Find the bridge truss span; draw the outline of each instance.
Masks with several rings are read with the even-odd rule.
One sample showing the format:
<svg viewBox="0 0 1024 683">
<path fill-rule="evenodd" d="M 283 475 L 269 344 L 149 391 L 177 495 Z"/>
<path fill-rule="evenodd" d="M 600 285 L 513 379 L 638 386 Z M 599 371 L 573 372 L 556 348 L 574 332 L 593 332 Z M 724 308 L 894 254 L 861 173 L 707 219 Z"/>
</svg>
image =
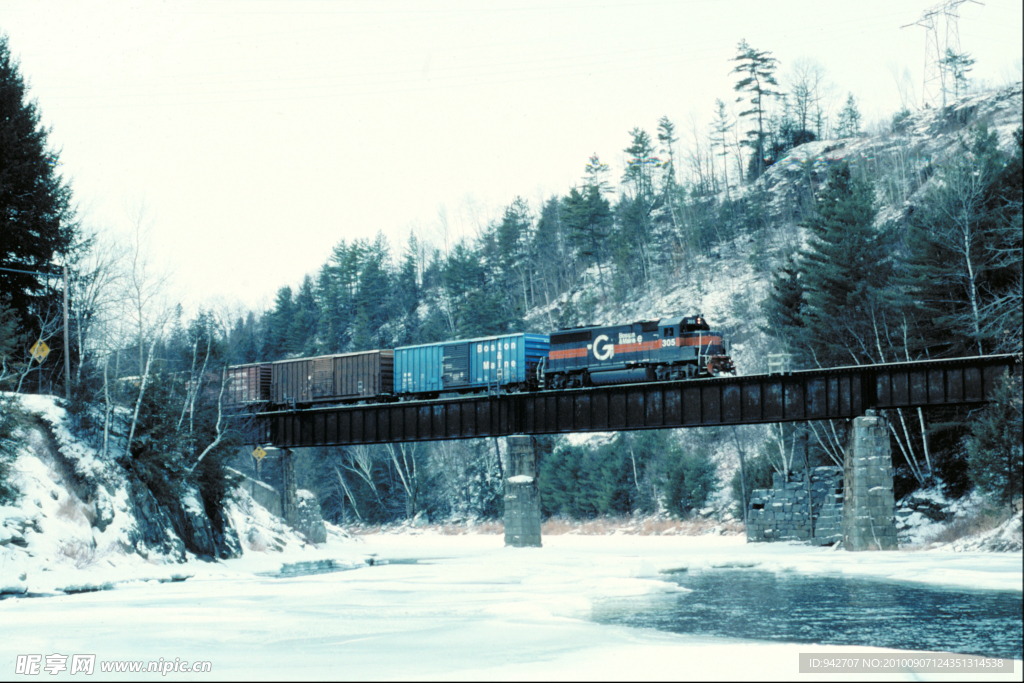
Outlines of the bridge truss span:
<svg viewBox="0 0 1024 683">
<path fill-rule="evenodd" d="M 1021 359 L 1019 354 L 795 371 L 787 373 L 597 387 L 553 391 L 372 404 L 262 413 L 255 415 L 256 430 L 251 440 L 284 448 L 422 441 L 500 436 L 691 427 L 855 418 L 868 409 L 982 404 L 991 396 L 997 377 L 1008 371 L 1021 373 Z"/>
</svg>

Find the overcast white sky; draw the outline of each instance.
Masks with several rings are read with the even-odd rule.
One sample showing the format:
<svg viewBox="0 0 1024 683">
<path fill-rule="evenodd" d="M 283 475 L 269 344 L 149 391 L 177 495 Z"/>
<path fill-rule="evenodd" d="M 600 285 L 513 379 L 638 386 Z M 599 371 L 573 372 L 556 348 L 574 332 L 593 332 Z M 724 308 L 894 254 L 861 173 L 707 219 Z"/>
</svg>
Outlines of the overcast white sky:
<svg viewBox="0 0 1024 683">
<path fill-rule="evenodd" d="M 173 273 L 177 297 L 193 305 L 217 299 L 252 305 L 269 304 L 280 285 L 295 285 L 323 264 L 338 241 L 385 234 L 399 254 L 411 230 L 436 243 L 443 210 L 454 235 L 471 234 L 520 194 L 535 206 L 579 182 L 588 156 L 596 152 L 619 176 L 629 131 L 638 125 L 654 135 L 658 119 L 667 114 L 685 138 L 693 120 L 705 131 L 717 97 L 733 105 L 732 58 L 741 39 L 779 59 L 780 86 L 796 59 L 810 57 L 822 63 L 842 98 L 852 91 L 867 122 L 887 118 L 902 105 L 896 77 L 907 70 L 920 99 L 926 31 L 911 25 L 937 0 L 791 0 L 768 2 L 751 0 L 446 2 L 256 0 L 52 2 L 2 0 L 0 25 L 37 102 L 87 223 L 105 231 L 126 231 L 139 206 L 145 206 L 155 264 Z M 960 6 L 960 48 L 977 59 L 972 76 L 998 86 L 1021 80 L 1022 12 L 1020 0 L 985 0 Z"/>
</svg>

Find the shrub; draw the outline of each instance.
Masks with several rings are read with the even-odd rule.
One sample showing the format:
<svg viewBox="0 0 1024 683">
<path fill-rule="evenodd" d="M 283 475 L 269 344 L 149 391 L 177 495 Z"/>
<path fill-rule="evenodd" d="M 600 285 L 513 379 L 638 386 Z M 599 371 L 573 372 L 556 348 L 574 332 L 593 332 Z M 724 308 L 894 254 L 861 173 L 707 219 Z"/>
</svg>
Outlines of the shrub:
<svg viewBox="0 0 1024 683">
<path fill-rule="evenodd" d="M 992 401 L 977 420 L 972 423 L 971 436 L 967 439 L 968 462 L 968 473 L 972 481 L 980 488 L 994 497 L 999 503 L 1007 505 L 1016 497 L 1021 495 L 1024 457 L 1024 445 L 1022 441 L 1022 390 L 1020 378 L 1006 376 L 996 388 Z"/>
<path fill-rule="evenodd" d="M 730 487 L 733 501 L 740 506 L 740 514 L 749 504 L 752 490 L 772 487 L 772 477 L 773 469 L 767 457 L 763 453 L 744 458 L 744 478 L 738 467 L 730 483 Z M 745 479 L 746 489 L 742 490 L 742 479 Z"/>
<path fill-rule="evenodd" d="M 704 506 L 709 498 L 718 489 L 717 465 L 713 462 L 707 449 L 700 445 L 694 445 L 689 447 L 679 446 L 665 450 L 657 465 L 659 486 L 663 493 L 666 508 L 673 514 L 681 516 L 693 510 Z"/>
<path fill-rule="evenodd" d="M 17 441 L 14 435 L 25 422 L 26 418 L 16 397 L 0 395 L 0 504 L 14 502 L 19 496 L 11 481 L 11 477 L 13 473 L 13 463 L 17 455 Z"/>
</svg>

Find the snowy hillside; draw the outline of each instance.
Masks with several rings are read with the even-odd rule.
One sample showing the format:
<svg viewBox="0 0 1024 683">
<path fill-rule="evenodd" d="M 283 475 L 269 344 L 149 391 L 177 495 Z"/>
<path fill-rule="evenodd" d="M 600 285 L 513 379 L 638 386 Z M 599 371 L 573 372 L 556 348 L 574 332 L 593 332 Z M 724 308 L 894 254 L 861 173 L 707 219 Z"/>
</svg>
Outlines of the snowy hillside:
<svg viewBox="0 0 1024 683">
<path fill-rule="evenodd" d="M 22 406 L 33 418 L 22 431 L 23 445 L 14 464 L 14 483 L 21 496 L 13 505 L 0 506 L 0 552 L 2 559 L 0 594 L 31 594 L 44 595 L 97 590 L 128 581 L 172 581 L 185 579 L 203 559 L 190 549 L 175 527 L 170 514 L 186 519 L 186 533 L 210 525 L 198 501 L 182 504 L 184 512 L 164 510 L 140 481 L 121 466 L 112 455 L 105 456 L 69 430 L 66 412 L 52 396 L 20 396 Z M 242 539 L 236 557 L 246 550 L 259 554 L 301 550 L 308 545 L 303 538 L 257 503 L 243 490 L 237 490 L 228 511 L 234 532 Z M 331 526 L 329 534 L 336 540 L 348 537 Z"/>
<path fill-rule="evenodd" d="M 702 313 L 714 329 L 720 329 L 729 334 L 740 375 L 766 372 L 766 354 L 776 351 L 762 331 L 766 323 L 760 305 L 769 291 L 771 273 L 782 253 L 807 239 L 799 226 L 801 211 L 824 180 L 829 166 L 844 160 L 865 167 L 886 181 L 876 186 L 877 224 L 900 218 L 911 203 L 931 185 L 933 169 L 955 154 L 972 126 L 983 124 L 997 134 L 1001 149 L 1012 149 L 1014 131 L 1022 125 L 1022 85 L 1018 84 L 1003 90 L 964 97 L 944 110 L 930 109 L 909 113 L 883 133 L 839 140 L 821 140 L 794 147 L 754 184 L 739 188 L 740 195 L 762 190 L 769 196 L 771 232 L 763 243 L 743 234 L 730 243 L 713 247 L 711 256 L 694 256 L 680 272 L 656 280 L 650 289 L 622 303 L 601 302 L 598 289 L 596 267 L 585 278 L 590 284 L 546 306 L 532 310 L 527 318 L 543 326 L 571 299 L 576 310 L 587 308 L 580 302 L 594 301 L 593 313 L 579 319 L 576 324 L 608 324 L 666 316 Z"/>
</svg>

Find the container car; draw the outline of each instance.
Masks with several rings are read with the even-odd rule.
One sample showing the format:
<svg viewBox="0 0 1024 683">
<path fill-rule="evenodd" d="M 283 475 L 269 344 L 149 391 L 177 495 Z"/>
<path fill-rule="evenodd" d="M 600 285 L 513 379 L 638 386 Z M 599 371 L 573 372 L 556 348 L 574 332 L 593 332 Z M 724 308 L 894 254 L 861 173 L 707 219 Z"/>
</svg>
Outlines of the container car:
<svg viewBox="0 0 1024 683">
<path fill-rule="evenodd" d="M 294 407 L 318 403 L 368 401 L 383 400 L 391 394 L 393 384 L 394 350 L 373 350 L 367 351 L 279 361 L 272 363 L 271 399 L 274 404 Z"/>
<path fill-rule="evenodd" d="M 560 331 L 550 335 L 550 352 L 538 370 L 540 386 L 546 389 L 680 379 L 697 376 L 711 376 L 721 372 L 734 372 L 734 368 L 725 348 L 722 335 L 712 330 L 701 316 L 689 316 L 637 322 L 631 324 L 580 328 Z"/>
<path fill-rule="evenodd" d="M 536 371 L 538 365 L 547 355 L 549 344 L 548 334 L 517 333 L 472 339 L 402 347 L 394 350 L 394 394 L 398 397 L 423 396 L 437 396 L 443 393 L 466 393 L 499 388 L 504 391 L 524 391 L 539 388 Z"/>
</svg>

